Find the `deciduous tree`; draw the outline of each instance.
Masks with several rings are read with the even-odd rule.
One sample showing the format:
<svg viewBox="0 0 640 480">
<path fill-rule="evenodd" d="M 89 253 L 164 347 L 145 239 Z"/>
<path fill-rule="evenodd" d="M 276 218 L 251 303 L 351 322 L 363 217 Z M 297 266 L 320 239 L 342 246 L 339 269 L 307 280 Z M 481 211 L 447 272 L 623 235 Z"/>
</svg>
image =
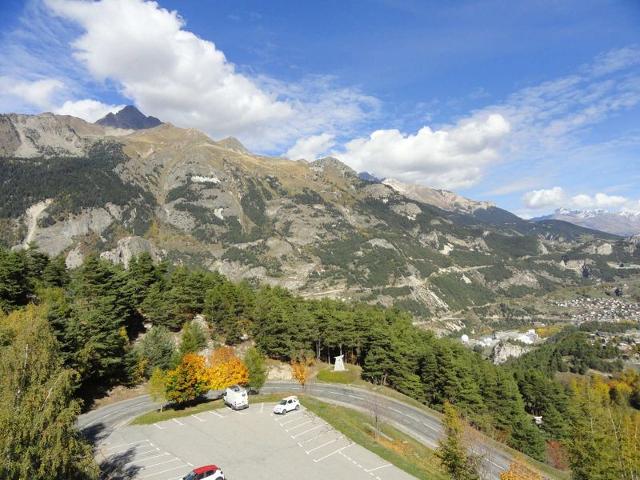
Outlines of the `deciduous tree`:
<svg viewBox="0 0 640 480">
<path fill-rule="evenodd" d="M 436 452 L 446 470 L 450 475 L 453 480 L 479 480 L 479 476 L 477 472 L 477 459 L 470 455 L 466 446 L 463 441 L 463 435 L 465 426 L 454 406 L 447 402 L 444 405 L 444 421 L 445 437 L 439 442 L 439 446 Z"/>
<path fill-rule="evenodd" d="M 222 347 L 213 351 L 210 360 L 210 365 L 208 371 L 208 385 L 210 389 L 217 390 L 223 389 L 235 385 L 244 385 L 248 383 L 249 379 L 249 373 L 244 363 L 238 358 L 230 347 Z"/>
<path fill-rule="evenodd" d="M 75 372 L 63 367 L 55 339 L 46 321 L 46 306 L 29 306 L 25 310 L 17 311 L 0 321 L 0 329 L 9 328 L 12 332 L 10 345 L 4 347 L 0 346 L 0 478 L 7 480 L 48 480 L 53 479 L 88 480 L 98 478 L 98 470 L 93 460 L 92 448 L 80 436 L 76 429 L 76 418 L 80 411 L 80 405 L 74 397 Z"/>
<path fill-rule="evenodd" d="M 182 359 L 179 365 L 174 369 L 166 373 L 166 394 L 167 400 L 178 403 L 185 403 L 196 399 L 208 390 L 208 370 L 206 366 L 205 358 L 197 354 L 187 353 Z"/>
</svg>

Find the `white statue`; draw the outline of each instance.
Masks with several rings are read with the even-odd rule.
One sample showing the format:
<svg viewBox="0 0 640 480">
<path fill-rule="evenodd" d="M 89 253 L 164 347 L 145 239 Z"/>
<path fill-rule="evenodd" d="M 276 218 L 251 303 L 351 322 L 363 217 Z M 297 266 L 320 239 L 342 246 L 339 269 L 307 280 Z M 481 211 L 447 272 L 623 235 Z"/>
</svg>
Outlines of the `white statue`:
<svg viewBox="0 0 640 480">
<path fill-rule="evenodd" d="M 335 357 L 334 356 L 335 360 L 333 371 L 346 371 L 346 369 L 344 365 L 344 361 L 343 359 L 344 355 L 340 355 Z"/>
</svg>

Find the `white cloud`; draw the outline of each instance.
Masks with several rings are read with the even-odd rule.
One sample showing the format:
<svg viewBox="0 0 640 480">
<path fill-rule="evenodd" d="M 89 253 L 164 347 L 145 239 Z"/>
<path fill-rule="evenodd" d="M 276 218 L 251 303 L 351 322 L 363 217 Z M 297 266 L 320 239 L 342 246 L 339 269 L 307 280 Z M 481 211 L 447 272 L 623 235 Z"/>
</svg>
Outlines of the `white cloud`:
<svg viewBox="0 0 640 480">
<path fill-rule="evenodd" d="M 531 191 L 527 193 L 523 196 L 523 200 L 526 207 L 533 209 L 540 209 L 552 207 L 557 207 L 562 205 L 566 198 L 564 191 L 561 187 L 554 187 L 550 189 L 543 189 Z"/>
<path fill-rule="evenodd" d="M 421 183 L 436 187 L 457 188 L 466 187 L 478 182 L 485 167 L 499 158 L 498 151 L 500 143 L 509 132 L 510 127 L 507 121 L 499 114 L 489 114 L 466 119 L 453 126 L 443 128 L 435 131 L 425 126 L 415 134 L 404 134 L 397 130 L 376 130 L 368 138 L 357 138 L 347 143 L 343 152 L 333 153 L 357 171 L 373 171 L 377 176 L 397 178 L 407 182 Z"/>
<path fill-rule="evenodd" d="M 26 80 L 21 81 L 7 76 L 2 76 L 0 79 L 0 90 L 3 96 L 12 96 L 16 97 L 21 101 L 42 109 L 47 109 L 51 108 L 53 102 L 53 98 L 64 86 L 63 82 L 57 79 L 48 78 L 30 81 Z"/>
<path fill-rule="evenodd" d="M 319 135 L 314 135 L 309 137 L 298 139 L 294 145 L 286 152 L 285 157 L 293 160 L 304 159 L 310 161 L 315 160 L 319 158 L 335 145 L 335 135 L 324 133 Z"/>
<path fill-rule="evenodd" d="M 640 206 L 640 201 L 629 199 L 623 196 L 609 195 L 605 193 L 599 192 L 592 195 L 582 193 L 571 196 L 567 195 L 563 188 L 557 186 L 549 189 L 543 189 L 530 191 L 523 195 L 523 204 L 529 209 L 536 210 L 554 208 L 568 208 L 585 210 L 592 209 L 617 210 L 622 209 L 632 211 L 637 211 Z"/>
<path fill-rule="evenodd" d="M 574 195 L 570 200 L 571 206 L 576 208 L 585 209 L 597 208 L 602 209 L 615 209 L 620 208 L 630 202 L 628 199 L 622 196 L 613 196 L 603 193 L 597 193 L 592 196 L 585 194 Z"/>
<path fill-rule="evenodd" d="M 89 122 L 94 122 L 111 112 L 115 113 L 124 107 L 124 105 L 110 105 L 91 99 L 84 99 L 82 100 L 72 101 L 68 100 L 61 106 L 55 109 L 54 113 L 65 115 L 69 115 L 81 118 Z"/>
<path fill-rule="evenodd" d="M 74 0 L 45 0 L 55 14 L 79 24 L 84 32 L 73 42 L 74 55 L 98 81 L 108 80 L 116 83 L 126 97 L 131 98 L 144 112 L 181 126 L 200 128 L 215 138 L 231 135 L 237 136 L 251 148 L 270 149 L 289 143 L 291 139 L 314 134 L 323 125 L 325 131 L 342 128 L 362 119 L 376 101 L 351 89 L 335 89 L 320 85 L 317 100 L 309 101 L 310 96 L 304 84 L 286 85 L 267 78 L 250 78 L 238 70 L 212 42 L 200 38 L 185 28 L 185 22 L 176 12 L 163 9 L 155 2 L 139 0 L 103 0 L 95 3 Z"/>
</svg>

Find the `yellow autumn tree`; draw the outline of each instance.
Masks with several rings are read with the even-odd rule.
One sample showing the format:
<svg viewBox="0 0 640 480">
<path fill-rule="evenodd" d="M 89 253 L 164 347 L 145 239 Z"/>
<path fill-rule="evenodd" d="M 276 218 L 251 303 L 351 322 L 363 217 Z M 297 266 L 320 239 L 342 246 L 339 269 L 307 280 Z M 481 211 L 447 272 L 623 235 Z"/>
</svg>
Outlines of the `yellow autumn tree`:
<svg viewBox="0 0 640 480">
<path fill-rule="evenodd" d="M 241 359 L 236 356 L 232 348 L 228 347 L 220 347 L 212 352 L 210 359 L 210 365 L 207 371 L 207 379 L 209 388 L 215 390 L 221 390 L 233 385 L 243 385 L 248 383 L 249 377 L 248 369 Z"/>
<path fill-rule="evenodd" d="M 167 400 L 179 403 L 184 403 L 194 400 L 207 391 L 207 384 L 208 378 L 205 358 L 196 354 L 191 353 L 185 355 L 178 366 L 174 369 L 167 372 L 165 379 L 165 388 Z"/>
<path fill-rule="evenodd" d="M 308 379 L 310 374 L 309 361 L 301 354 L 298 359 L 292 360 L 291 364 L 292 370 L 292 377 L 304 388 Z"/>
<path fill-rule="evenodd" d="M 500 474 L 500 480 L 542 480 L 542 476 L 527 466 L 524 462 L 519 459 L 515 459 L 510 465 L 509 470 L 505 471 Z"/>
</svg>

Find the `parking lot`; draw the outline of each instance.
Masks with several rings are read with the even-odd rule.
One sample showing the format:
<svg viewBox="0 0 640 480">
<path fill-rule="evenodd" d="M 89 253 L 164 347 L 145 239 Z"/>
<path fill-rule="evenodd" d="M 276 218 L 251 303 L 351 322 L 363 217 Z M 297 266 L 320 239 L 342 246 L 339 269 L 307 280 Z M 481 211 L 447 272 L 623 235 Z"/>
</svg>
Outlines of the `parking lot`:
<svg viewBox="0 0 640 480">
<path fill-rule="evenodd" d="M 145 426 L 128 426 L 117 429 L 97 443 L 98 459 L 113 479 L 178 480 L 194 467 L 214 463 L 220 466 L 229 480 L 253 479 L 304 480 L 349 479 L 403 480 L 414 478 L 345 437 L 321 419 L 305 409 L 278 416 L 271 414 L 273 404 L 253 404 L 249 409 L 237 412 L 226 409 L 215 410 Z"/>
</svg>

